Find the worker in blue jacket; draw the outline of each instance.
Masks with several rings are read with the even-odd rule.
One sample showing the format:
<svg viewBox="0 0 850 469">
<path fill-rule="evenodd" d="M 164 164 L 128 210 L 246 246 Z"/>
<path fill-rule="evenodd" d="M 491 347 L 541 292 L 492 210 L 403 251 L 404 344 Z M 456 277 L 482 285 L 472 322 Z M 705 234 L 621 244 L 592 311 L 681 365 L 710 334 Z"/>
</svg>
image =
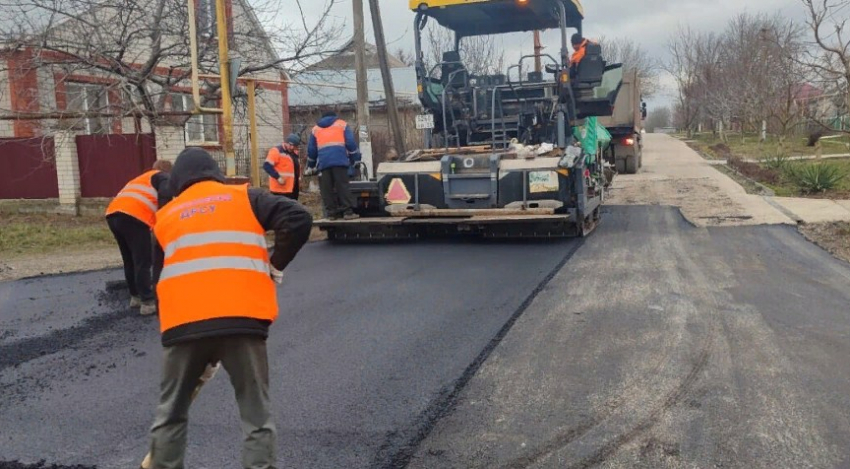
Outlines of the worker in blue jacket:
<svg viewBox="0 0 850 469">
<path fill-rule="evenodd" d="M 352 131 L 345 121 L 341 119 L 333 112 L 326 112 L 313 129 L 308 144 L 307 174 L 319 173 L 320 192 L 327 216 L 331 219 L 343 218 L 348 221 L 360 217 L 354 213 L 355 200 L 349 189 L 350 168 L 361 159 L 360 152 Z"/>
</svg>

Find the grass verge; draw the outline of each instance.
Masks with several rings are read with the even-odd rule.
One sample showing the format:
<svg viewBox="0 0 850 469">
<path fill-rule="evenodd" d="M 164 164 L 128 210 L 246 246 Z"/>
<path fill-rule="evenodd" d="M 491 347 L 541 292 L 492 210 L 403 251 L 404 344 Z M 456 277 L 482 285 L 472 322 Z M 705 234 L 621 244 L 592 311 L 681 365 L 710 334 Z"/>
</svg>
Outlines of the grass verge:
<svg viewBox="0 0 850 469">
<path fill-rule="evenodd" d="M 81 250 L 94 247 L 104 247 L 114 243 L 113 237 L 107 226 L 103 217 L 86 216 L 78 217 L 49 214 L 3 214 L 0 218 L 0 255 L 13 256 L 39 253 L 44 254 L 66 249 Z"/>
<path fill-rule="evenodd" d="M 747 134 L 742 138 L 740 134 L 728 134 L 728 142 L 723 143 L 712 134 L 697 134 L 689 142 L 691 146 L 701 152 L 710 159 L 726 159 L 733 155 L 745 159 L 759 159 L 779 156 L 782 152 L 778 138 L 770 137 L 764 142 L 760 142 L 757 134 Z M 784 143 L 784 156 L 808 156 L 813 155 L 817 152 L 814 147 L 807 147 L 805 138 L 799 137 L 788 137 Z M 839 153 L 843 151 L 843 143 L 836 140 L 830 140 L 830 145 L 824 145 L 824 153 Z"/>
</svg>

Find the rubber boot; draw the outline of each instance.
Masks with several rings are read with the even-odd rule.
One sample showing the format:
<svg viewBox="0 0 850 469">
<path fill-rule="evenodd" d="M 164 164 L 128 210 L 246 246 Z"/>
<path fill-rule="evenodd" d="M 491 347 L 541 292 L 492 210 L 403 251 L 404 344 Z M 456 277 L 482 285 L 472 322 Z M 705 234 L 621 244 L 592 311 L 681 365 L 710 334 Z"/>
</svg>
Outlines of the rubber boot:
<svg viewBox="0 0 850 469">
<path fill-rule="evenodd" d="M 157 312 L 157 307 L 155 302 L 151 301 L 152 302 L 146 302 L 141 304 L 140 311 L 140 315 L 145 316 L 155 315 Z"/>
<path fill-rule="evenodd" d="M 140 297 L 136 296 L 131 296 L 130 303 L 130 308 L 138 308 L 142 306 L 141 300 Z"/>
</svg>

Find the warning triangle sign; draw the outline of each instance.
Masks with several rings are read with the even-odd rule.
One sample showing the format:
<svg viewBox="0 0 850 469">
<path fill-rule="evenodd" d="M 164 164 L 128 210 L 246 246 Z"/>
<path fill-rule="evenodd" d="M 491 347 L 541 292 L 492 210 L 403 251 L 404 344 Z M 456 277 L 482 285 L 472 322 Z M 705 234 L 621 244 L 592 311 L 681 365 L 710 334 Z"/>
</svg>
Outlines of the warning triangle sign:
<svg viewBox="0 0 850 469">
<path fill-rule="evenodd" d="M 405 204 L 409 202 L 411 198 L 410 194 L 402 180 L 399 178 L 393 178 L 390 183 L 385 198 L 388 203 L 395 204 Z"/>
</svg>

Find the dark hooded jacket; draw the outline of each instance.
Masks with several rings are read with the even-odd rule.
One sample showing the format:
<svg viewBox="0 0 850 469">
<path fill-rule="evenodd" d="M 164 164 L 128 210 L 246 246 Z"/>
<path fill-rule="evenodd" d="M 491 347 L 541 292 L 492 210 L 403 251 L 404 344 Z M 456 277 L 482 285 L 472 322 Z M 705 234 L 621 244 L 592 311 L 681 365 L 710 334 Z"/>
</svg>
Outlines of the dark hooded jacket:
<svg viewBox="0 0 850 469">
<path fill-rule="evenodd" d="M 308 153 L 307 165 L 311 168 L 316 168 L 320 171 L 332 167 L 350 167 L 356 162 L 361 160 L 361 155 L 358 148 L 353 131 L 350 126 L 346 126 L 344 133 L 344 146 L 330 146 L 321 148 L 322 142 L 318 142 L 314 132 L 310 136 L 307 149 Z M 327 128 L 334 124 L 339 119 L 337 115 L 333 114 L 329 114 L 321 118 L 318 122 L 316 127 L 321 128 Z"/>
<path fill-rule="evenodd" d="M 277 270 L 284 270 L 294 258 L 309 238 L 312 225 L 312 217 L 304 206 L 288 198 L 275 196 L 261 189 L 248 188 L 248 196 L 253 214 L 264 229 L 275 232 L 275 242 L 270 261 Z M 234 316 L 191 323 L 168 330 L 163 334 L 162 341 L 164 346 L 210 337 L 236 335 L 253 335 L 267 337 L 269 322 L 250 318 Z M 218 165 L 207 152 L 199 148 L 187 148 L 178 157 L 171 172 L 169 180 L 171 191 L 176 197 L 194 184 L 204 181 L 216 181 L 224 184 L 225 180 Z M 191 291 L 185 295 L 203 294 L 202 291 Z M 239 296 L 240 291 L 232 293 Z"/>
</svg>

